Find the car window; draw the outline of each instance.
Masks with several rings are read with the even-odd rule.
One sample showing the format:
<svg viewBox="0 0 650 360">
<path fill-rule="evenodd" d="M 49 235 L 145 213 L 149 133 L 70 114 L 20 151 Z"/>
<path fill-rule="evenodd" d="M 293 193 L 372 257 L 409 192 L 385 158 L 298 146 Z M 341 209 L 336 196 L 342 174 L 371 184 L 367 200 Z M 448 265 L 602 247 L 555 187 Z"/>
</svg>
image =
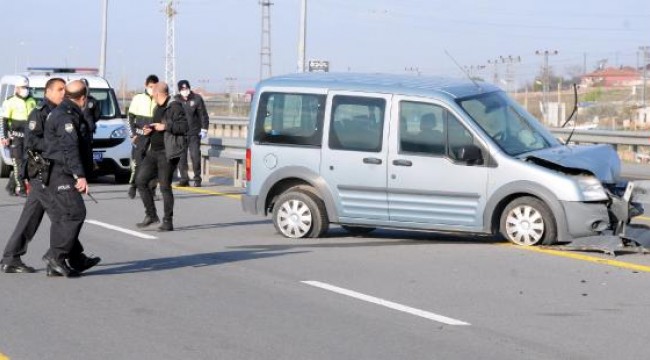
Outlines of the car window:
<svg viewBox="0 0 650 360">
<path fill-rule="evenodd" d="M 113 93 L 110 89 L 91 89 L 90 94 L 97 99 L 99 104 L 100 110 L 100 119 L 111 119 L 117 117 L 116 112 L 117 107 L 116 100 Z M 33 97 L 39 102 L 44 98 L 44 88 L 32 88 L 31 91 Z"/>
<path fill-rule="evenodd" d="M 401 101 L 399 110 L 400 122 L 399 138 L 400 136 L 400 151 L 404 152 L 421 153 L 429 155 L 445 155 L 445 110 L 441 107 L 436 105 L 430 104 L 406 101 Z"/>
<path fill-rule="evenodd" d="M 267 93 L 263 93 L 260 98 L 254 136 L 255 142 L 264 143 L 315 146 L 322 146 L 322 128 L 324 113 L 325 96 L 312 94 Z"/>
<path fill-rule="evenodd" d="M 330 126 L 329 145 L 330 149 L 372 152 L 380 152 L 382 148 L 382 138 L 384 122 L 385 105 L 386 103 L 384 99 L 362 97 L 344 96 L 334 96 L 332 106 L 332 114 Z"/>
</svg>

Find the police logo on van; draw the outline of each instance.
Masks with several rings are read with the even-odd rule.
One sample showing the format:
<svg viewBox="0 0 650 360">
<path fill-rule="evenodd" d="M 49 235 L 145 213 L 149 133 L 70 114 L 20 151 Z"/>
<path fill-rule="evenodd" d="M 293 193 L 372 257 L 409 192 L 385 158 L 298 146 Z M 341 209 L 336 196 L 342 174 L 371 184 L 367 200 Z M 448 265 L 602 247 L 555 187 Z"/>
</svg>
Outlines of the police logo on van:
<svg viewBox="0 0 650 360">
<path fill-rule="evenodd" d="M 74 129 L 74 127 L 72 123 L 66 123 L 64 127 L 65 131 L 69 133 L 73 133 L 72 132 Z"/>
<path fill-rule="evenodd" d="M 36 126 L 36 122 L 32 120 L 32 121 L 29 122 L 28 127 L 30 130 L 34 130 Z"/>
</svg>

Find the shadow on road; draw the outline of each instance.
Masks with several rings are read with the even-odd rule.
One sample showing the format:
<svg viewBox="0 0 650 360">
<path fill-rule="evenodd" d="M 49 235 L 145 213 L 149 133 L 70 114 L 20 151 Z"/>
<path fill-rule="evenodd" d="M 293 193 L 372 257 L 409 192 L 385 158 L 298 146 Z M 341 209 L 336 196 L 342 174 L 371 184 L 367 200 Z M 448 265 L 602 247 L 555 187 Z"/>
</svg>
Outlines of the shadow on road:
<svg viewBox="0 0 650 360">
<path fill-rule="evenodd" d="M 217 252 L 168 257 L 103 264 L 99 266 L 105 268 L 95 271 L 84 273 L 85 276 L 104 275 L 112 275 L 147 272 L 162 271 L 183 268 L 212 266 L 235 262 L 298 254 L 308 252 L 306 251 L 278 252 L 271 252 L 260 250 L 242 250 L 238 251 Z"/>
<path fill-rule="evenodd" d="M 436 244 L 440 245 L 445 244 L 486 244 L 505 243 L 506 241 L 493 236 L 448 234 L 428 232 L 420 232 L 396 230 L 377 230 L 365 236 L 355 236 L 340 228 L 330 229 L 326 236 L 320 239 L 293 239 L 280 238 L 287 242 L 284 244 L 268 244 L 237 246 L 228 247 L 234 249 L 255 249 L 267 251 L 282 251 L 294 249 L 308 248 L 346 248 L 392 246 L 404 245 L 409 246 L 417 245 Z"/>
<path fill-rule="evenodd" d="M 255 221 L 246 221 L 238 222 L 222 223 L 206 224 L 202 224 L 182 226 L 176 226 L 174 231 L 185 231 L 200 230 L 221 228 L 237 226 L 259 225 L 262 224 L 270 224 L 273 222 L 270 220 L 259 220 Z"/>
</svg>

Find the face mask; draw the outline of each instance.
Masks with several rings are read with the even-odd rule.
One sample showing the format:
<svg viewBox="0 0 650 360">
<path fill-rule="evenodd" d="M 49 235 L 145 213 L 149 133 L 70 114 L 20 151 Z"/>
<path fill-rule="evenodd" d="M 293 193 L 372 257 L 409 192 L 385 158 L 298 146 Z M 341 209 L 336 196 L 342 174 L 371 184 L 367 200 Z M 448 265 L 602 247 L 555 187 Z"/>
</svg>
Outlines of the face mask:
<svg viewBox="0 0 650 360">
<path fill-rule="evenodd" d="M 147 88 L 145 90 L 147 95 L 152 96 L 153 92 L 153 89 Z"/>
<path fill-rule="evenodd" d="M 189 96 L 190 92 L 190 90 L 181 90 L 180 93 L 183 97 L 185 97 Z"/>
<path fill-rule="evenodd" d="M 28 97 L 29 93 L 29 89 L 25 88 L 19 90 L 18 95 L 23 98 L 24 98 Z"/>
</svg>

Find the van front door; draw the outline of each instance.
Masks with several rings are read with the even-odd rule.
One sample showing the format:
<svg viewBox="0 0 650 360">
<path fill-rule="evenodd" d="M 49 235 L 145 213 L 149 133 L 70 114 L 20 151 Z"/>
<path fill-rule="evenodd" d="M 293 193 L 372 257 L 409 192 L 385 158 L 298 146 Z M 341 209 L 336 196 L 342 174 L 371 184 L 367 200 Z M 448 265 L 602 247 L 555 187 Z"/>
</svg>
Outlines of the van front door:
<svg viewBox="0 0 650 360">
<path fill-rule="evenodd" d="M 338 214 L 341 222 L 351 221 L 355 224 L 367 219 L 388 221 L 387 180 L 387 142 L 388 118 L 390 111 L 390 95 L 342 92 L 331 92 L 328 96 L 326 137 L 322 150 L 322 157 L 320 173 L 332 192 Z"/>
<path fill-rule="evenodd" d="M 451 111 L 442 105 L 400 98 L 394 100 L 393 111 L 393 119 L 400 119 L 391 124 L 391 131 L 388 161 L 388 192 L 390 219 L 391 223 L 407 223 L 425 228 L 454 229 L 473 231 L 482 229 L 487 190 L 488 168 L 485 164 L 487 157 L 484 149 L 454 115 Z M 473 160 L 465 160 L 473 154 Z"/>
</svg>

